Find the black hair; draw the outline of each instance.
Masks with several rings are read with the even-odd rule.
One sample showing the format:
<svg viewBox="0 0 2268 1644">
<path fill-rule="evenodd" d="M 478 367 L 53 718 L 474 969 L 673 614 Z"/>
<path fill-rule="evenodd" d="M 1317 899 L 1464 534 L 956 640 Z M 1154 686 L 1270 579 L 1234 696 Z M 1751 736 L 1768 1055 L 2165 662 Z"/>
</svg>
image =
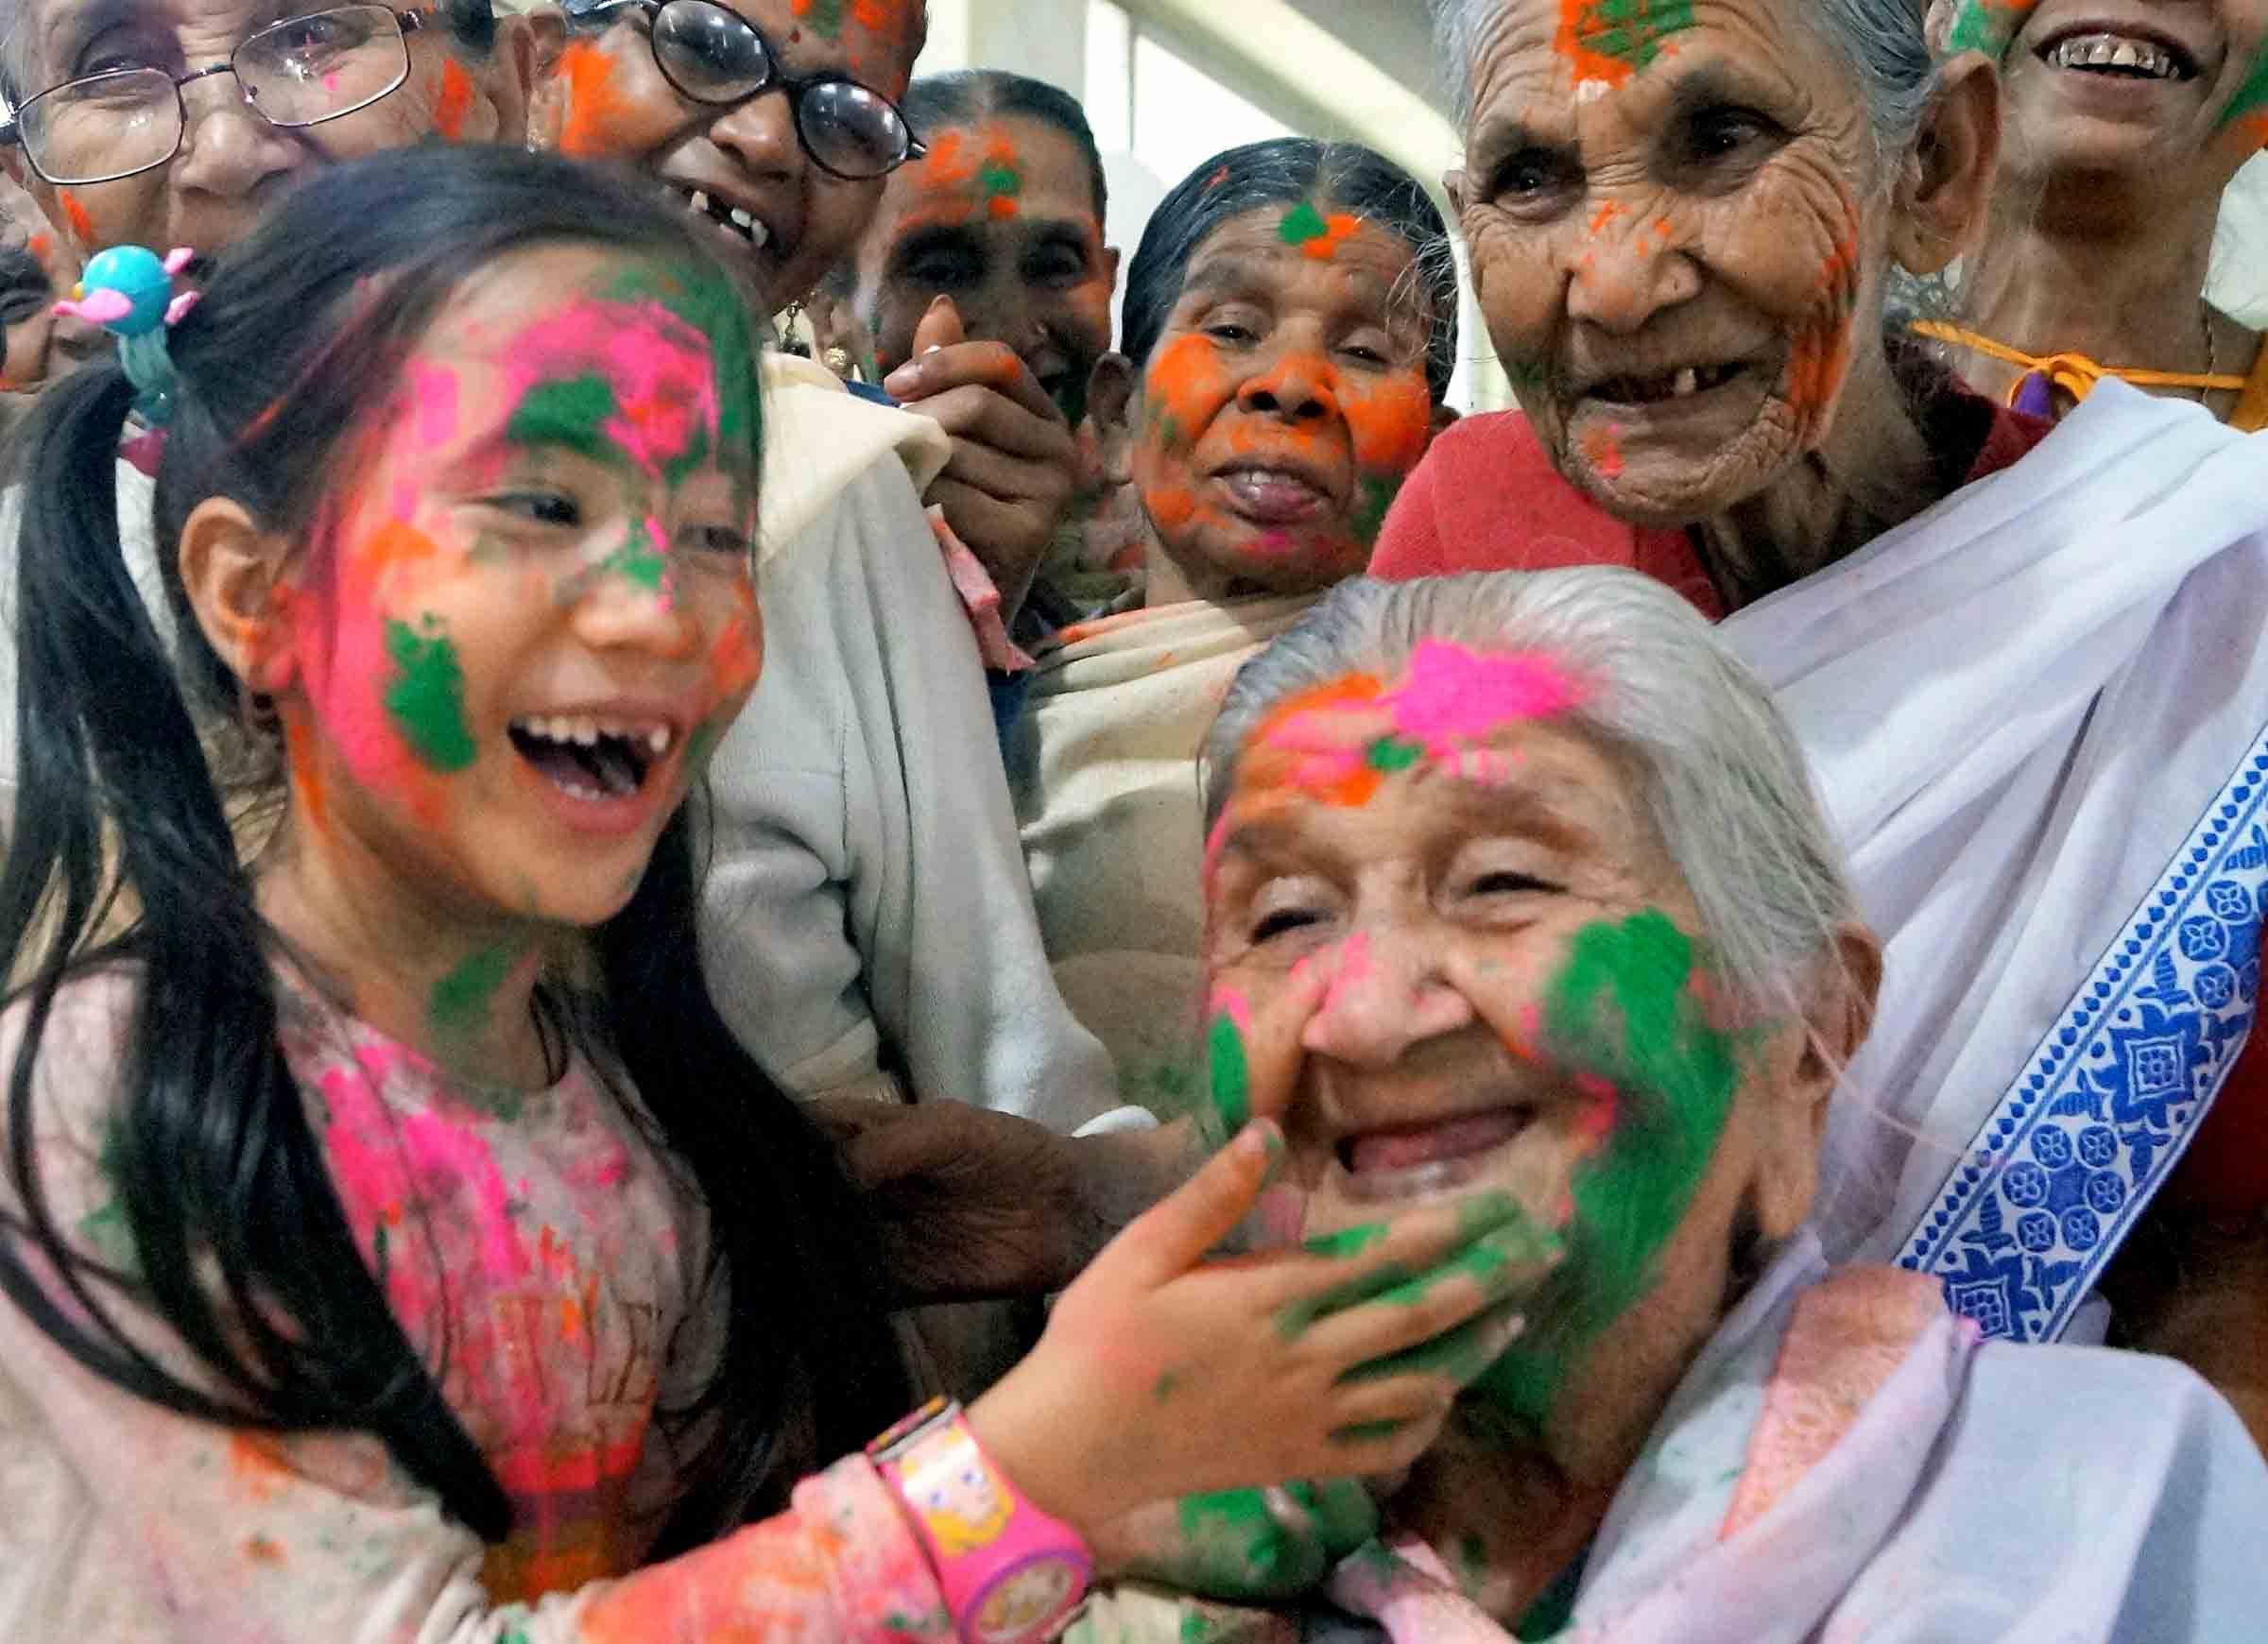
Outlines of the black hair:
<svg viewBox="0 0 2268 1644">
<path fill-rule="evenodd" d="M 1108 191 L 1100 150 L 1081 102 L 1055 85 L 1005 71 L 971 69 L 925 77 L 912 81 L 902 108 L 916 133 L 925 139 L 937 128 L 967 125 L 988 117 L 1023 117 L 1047 125 L 1072 140 L 1087 164 L 1095 218 L 1099 224 L 1108 216 Z"/>
<path fill-rule="evenodd" d="M 50 278 L 37 255 L 25 246 L 0 250 L 0 325 L 15 325 L 33 318 L 55 298 Z"/>
<path fill-rule="evenodd" d="M 1203 163 L 1168 195 L 1149 221 L 1128 271 L 1123 315 L 1123 351 L 1138 368 L 1146 366 L 1182 293 L 1190 265 L 1202 245 L 1227 222 L 1260 208 L 1310 200 L 1360 216 L 1401 237 L 1413 249 L 1416 286 L 1424 302 L 1429 333 L 1426 373 L 1435 403 L 1444 402 L 1457 358 L 1459 289 L 1446 222 L 1424 189 L 1410 174 L 1367 147 L 1349 143 L 1287 137 L 1232 148 Z"/>
<path fill-rule="evenodd" d="M 420 1363 L 356 1247 L 278 1040 L 279 933 L 263 922 L 200 728 L 216 737 L 245 694 L 195 621 L 174 556 L 158 555 L 179 641 L 173 662 L 136 591 L 122 552 L 112 468 L 134 389 L 115 365 L 86 368 L 50 389 L 21 441 L 25 481 L 18 599 L 20 790 L 13 839 L 0 872 L 0 940 L 27 1029 L 8 1083 L 8 1172 L 23 1214 L 0 1216 L 0 1290 L 82 1364 L 139 1396 L 206 1420 L 283 1431 L 346 1428 L 372 1432 L 449 1513 L 491 1541 L 509 1531 L 509 1501 L 439 1394 L 439 1367 Z M 325 172 L 292 193 L 228 255 L 168 340 L 179 384 L 153 500 L 154 540 L 170 545 L 198 502 L 232 497 L 266 530 L 295 535 L 316 518 L 329 471 L 394 390 L 408 354 L 466 278 L 524 248 L 567 243 L 614 249 L 665 270 L 720 345 L 720 395 L 756 395 L 755 354 L 739 294 L 700 234 L 642 181 L 514 149 L 467 146 L 396 151 Z M 696 1546 L 755 1510 L 776 1510 L 799 1474 L 856 1446 L 904 1409 L 910 1393 L 885 1321 L 873 1242 L 829 1143 L 736 1041 L 715 1010 L 696 957 L 696 865 L 692 821 L 680 810 L 626 909 L 593 934 L 600 993 L 546 1012 L 635 1087 L 623 1105 L 691 1174 L 705 1204 L 728 1333 L 713 1383 L 694 1410 L 663 1413 L 696 1446 L 657 1554 Z M 114 1274 L 68 1245 L 44 1204 L 33 1141 L 33 1069 L 59 988 L 92 970 L 124 966 L 137 980 L 105 1159 L 132 1239 L 134 1276 Z M 161 1368 L 104 1307 L 96 1286 L 142 1300 L 186 1343 L 217 1393 Z M 69 1305 L 41 1282 L 43 1265 L 59 1273 Z"/>
</svg>

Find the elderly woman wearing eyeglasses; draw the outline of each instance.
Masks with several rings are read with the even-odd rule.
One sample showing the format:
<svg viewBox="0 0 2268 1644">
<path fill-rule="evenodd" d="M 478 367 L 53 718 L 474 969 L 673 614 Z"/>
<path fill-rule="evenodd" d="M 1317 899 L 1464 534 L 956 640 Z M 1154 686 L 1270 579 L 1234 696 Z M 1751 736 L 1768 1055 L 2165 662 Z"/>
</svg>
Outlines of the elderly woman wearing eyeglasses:
<svg viewBox="0 0 2268 1644">
<path fill-rule="evenodd" d="M 245 234 L 276 195 L 315 168 L 438 135 L 454 141 L 519 141 L 536 56 L 526 20 L 493 15 L 490 0 L 446 0 L 439 6 L 400 9 L 385 4 L 291 7 L 240 0 L 25 0 L 10 9 L 0 41 L 0 85 L 14 111 L 0 160 L 85 256 L 113 245 L 189 246 L 208 257 Z"/>
</svg>

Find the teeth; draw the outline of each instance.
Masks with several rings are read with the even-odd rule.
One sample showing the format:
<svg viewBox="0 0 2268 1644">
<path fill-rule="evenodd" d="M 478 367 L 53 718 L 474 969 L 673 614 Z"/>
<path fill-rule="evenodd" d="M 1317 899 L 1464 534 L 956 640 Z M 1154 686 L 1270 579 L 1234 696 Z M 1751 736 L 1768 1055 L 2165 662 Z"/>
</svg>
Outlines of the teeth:
<svg viewBox="0 0 2268 1644">
<path fill-rule="evenodd" d="M 2049 61 L 2065 68 L 2106 68 L 2131 70 L 2160 80 L 2176 77 L 2180 71 L 2172 52 L 2148 43 L 2104 34 L 2072 37 L 2060 42 L 2049 55 Z"/>
<path fill-rule="evenodd" d="M 671 732 L 667 727 L 658 727 L 649 732 L 646 740 L 650 754 L 658 759 L 665 753 L 671 742 Z"/>
<path fill-rule="evenodd" d="M 707 214 L 710 209 L 709 196 L 703 191 L 694 191 L 691 196 L 692 210 Z"/>
<path fill-rule="evenodd" d="M 742 208 L 734 207 L 730 212 L 730 220 L 737 226 L 745 230 L 752 228 L 754 219 L 750 214 Z"/>
<path fill-rule="evenodd" d="M 1698 374 L 1694 368 L 1681 368 L 1675 376 L 1672 389 L 1673 397 L 1681 398 L 1692 396 L 1698 390 Z"/>
</svg>

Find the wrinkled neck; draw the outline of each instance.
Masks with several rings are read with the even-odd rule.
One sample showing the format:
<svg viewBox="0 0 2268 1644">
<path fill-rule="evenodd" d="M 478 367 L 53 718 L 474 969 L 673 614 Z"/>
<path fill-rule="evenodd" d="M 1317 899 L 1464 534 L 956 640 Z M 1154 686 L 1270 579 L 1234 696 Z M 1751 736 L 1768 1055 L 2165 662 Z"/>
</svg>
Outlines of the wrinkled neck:
<svg viewBox="0 0 2268 1644">
<path fill-rule="evenodd" d="M 1950 488 L 1908 394 L 1896 378 L 1886 352 L 1878 341 L 1855 366 L 1827 439 L 1757 494 L 1697 524 L 1694 531 L 1702 560 L 1730 612 L 1826 568 L 1941 500 Z"/>
</svg>

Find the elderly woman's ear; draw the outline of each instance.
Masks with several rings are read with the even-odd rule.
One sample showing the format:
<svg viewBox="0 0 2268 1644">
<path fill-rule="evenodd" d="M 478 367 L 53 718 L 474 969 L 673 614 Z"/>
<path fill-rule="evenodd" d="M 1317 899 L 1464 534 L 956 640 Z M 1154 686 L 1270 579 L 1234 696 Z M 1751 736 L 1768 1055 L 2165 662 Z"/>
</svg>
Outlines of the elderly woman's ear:
<svg viewBox="0 0 2268 1644">
<path fill-rule="evenodd" d="M 485 58 L 466 50 L 461 58 L 472 79 L 475 108 L 456 133 L 465 141 L 484 141 L 517 146 L 524 143 L 528 134 L 528 116 L 540 69 L 540 28 L 535 16 L 506 13 L 498 11 L 492 43 Z"/>
<path fill-rule="evenodd" d="M 1926 276 L 1937 273 L 1980 241 L 1987 223 L 2001 151 L 2002 131 L 1998 70 L 1982 52 L 1966 52 L 1944 64 L 1937 92 L 1912 150 L 1905 158 L 1898 186 L 1899 210 L 1893 216 L 1891 250 L 1897 261 L 1912 274 Z"/>
<path fill-rule="evenodd" d="M 1811 1214 L 1817 1187 L 1819 1156 L 1832 1096 L 1843 1073 L 1862 1047 L 1870 1030 L 1883 969 L 1881 943 L 1864 925 L 1841 925 L 1835 935 L 1834 959 L 1805 1021 L 1802 1043 L 1793 1051 L 1794 1066 L 1762 1121 L 1766 1128 L 1756 1175 L 1754 1204 L 1760 1230 L 1767 1240 L 1778 1241 L 1794 1233 Z"/>
</svg>

